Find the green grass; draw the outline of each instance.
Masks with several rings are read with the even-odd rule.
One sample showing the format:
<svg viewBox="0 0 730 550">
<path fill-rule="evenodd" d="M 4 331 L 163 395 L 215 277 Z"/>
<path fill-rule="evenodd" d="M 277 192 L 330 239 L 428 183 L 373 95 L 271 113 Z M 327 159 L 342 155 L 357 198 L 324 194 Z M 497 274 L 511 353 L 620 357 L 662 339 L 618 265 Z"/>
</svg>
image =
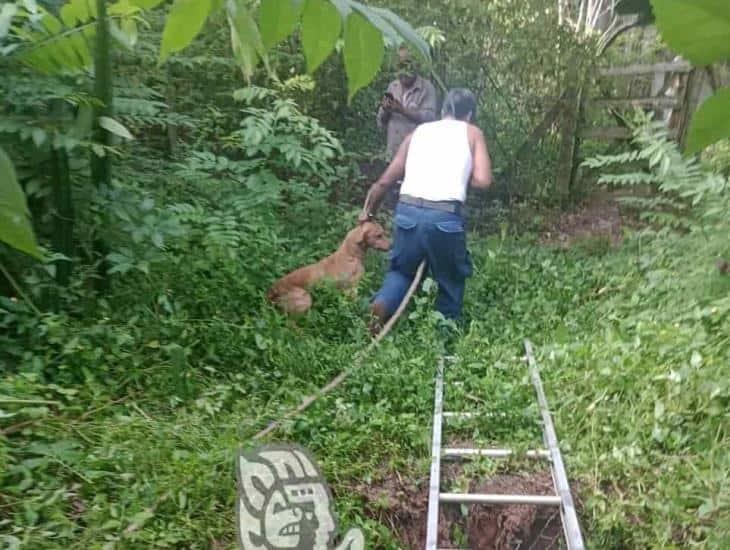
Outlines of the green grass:
<svg viewBox="0 0 730 550">
<path fill-rule="evenodd" d="M 7 351 L 0 393 L 29 403 L 0 403 L 2 428 L 13 431 L 0 439 L 0 540 L 3 546 L 33 548 L 235 547 L 233 451 L 252 444 L 250 436 L 347 366 L 365 343 L 365 300 L 378 281 L 378 273 L 369 272 L 358 300 L 350 301 L 324 289 L 315 310 L 295 326 L 261 302 L 262 283 L 221 270 L 184 283 L 173 273 L 164 274 L 173 313 L 127 298 L 137 281 L 115 286 L 115 293 L 87 316 L 57 315 L 35 320 L 20 304 L 4 301 Z M 728 252 L 721 232 L 714 236 L 658 234 L 631 235 L 620 250 L 549 250 L 524 240 L 472 240 L 476 272 L 467 289 L 466 324 L 456 350 L 459 360 L 447 370 L 447 380 L 463 380 L 463 387 L 447 386 L 447 409 L 507 413 L 464 424 L 448 433 L 472 441 L 529 447 L 539 442 L 538 415 L 522 355 L 522 338 L 533 340 L 569 475 L 581 492 L 583 528 L 590 548 L 721 548 L 730 545 L 730 454 L 728 428 L 730 344 L 730 279 L 714 270 L 714 257 Z M 439 348 L 430 295 L 421 296 L 393 333 L 346 383 L 276 434 L 275 440 L 298 442 L 312 450 L 335 491 L 341 528 L 363 527 L 370 548 L 398 548 L 390 529 L 364 516 L 364 500 L 349 489 L 354 484 L 377 480 L 391 469 L 413 480 L 427 478 L 434 369 Z M 336 242 L 340 226 L 332 225 L 317 249 L 326 250 Z M 286 270 L 284 256 L 266 260 Z M 382 256 L 368 260 L 374 269 L 384 264 Z M 481 465 L 476 471 L 493 471 L 493 465 Z"/>
</svg>

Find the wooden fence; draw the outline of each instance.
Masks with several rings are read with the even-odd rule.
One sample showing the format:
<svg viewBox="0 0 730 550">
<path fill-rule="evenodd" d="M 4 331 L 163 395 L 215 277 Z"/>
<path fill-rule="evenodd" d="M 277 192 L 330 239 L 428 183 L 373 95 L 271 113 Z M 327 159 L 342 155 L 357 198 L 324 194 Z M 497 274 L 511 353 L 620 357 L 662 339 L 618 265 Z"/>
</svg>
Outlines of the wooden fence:
<svg viewBox="0 0 730 550">
<path fill-rule="evenodd" d="M 599 69 L 598 78 L 614 82 L 618 79 L 637 79 L 648 75 L 652 77 L 650 93 L 635 95 L 629 93 L 627 97 L 585 97 L 583 88 L 568 90 L 564 97 L 563 119 L 561 126 L 561 146 L 557 170 L 558 189 L 565 200 L 575 195 L 576 175 L 579 163 L 581 142 L 585 140 L 628 140 L 631 136 L 630 129 L 620 124 L 623 114 L 636 107 L 654 111 L 657 116 L 665 121 L 672 135 L 683 145 L 691 115 L 699 104 L 703 74 L 688 63 L 677 61 L 643 65 L 639 64 Z M 585 118 L 586 109 L 596 107 L 609 110 L 617 121 L 615 126 L 591 126 Z"/>
</svg>

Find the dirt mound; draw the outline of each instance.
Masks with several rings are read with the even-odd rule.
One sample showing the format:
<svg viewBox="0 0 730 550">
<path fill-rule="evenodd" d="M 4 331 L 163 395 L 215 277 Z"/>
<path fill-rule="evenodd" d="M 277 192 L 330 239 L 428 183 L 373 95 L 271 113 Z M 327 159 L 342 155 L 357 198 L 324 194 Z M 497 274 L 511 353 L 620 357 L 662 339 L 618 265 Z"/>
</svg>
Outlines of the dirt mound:
<svg viewBox="0 0 730 550">
<path fill-rule="evenodd" d="M 396 473 L 389 473 L 386 477 L 370 485 L 359 484 L 355 489 L 365 497 L 367 514 L 389 528 L 402 544 L 404 548 L 421 550 L 425 547 L 426 537 L 429 484 L 428 479 L 422 479 L 415 482 L 408 482 L 404 480 Z M 440 509 L 439 536 L 440 541 L 448 541 L 450 526 L 455 519 L 453 511 Z M 447 468 L 442 468 L 442 477 L 448 477 Z"/>
<path fill-rule="evenodd" d="M 455 505 L 440 505 L 439 547 L 464 547 L 454 540 L 455 526 L 459 525 L 461 532 L 466 534 L 468 547 L 477 550 L 508 550 L 517 549 L 544 550 L 559 548 L 562 540 L 562 530 L 559 513 L 556 508 L 519 505 L 495 506 L 471 506 L 465 521 L 461 513 L 460 507 Z M 422 479 L 415 482 L 404 481 L 397 473 L 390 473 L 380 480 L 371 484 L 361 484 L 353 488 L 364 497 L 366 513 L 372 518 L 389 527 L 405 548 L 421 550 L 425 545 L 428 502 L 428 479 Z M 502 475 L 486 481 L 471 484 L 469 492 L 505 494 L 523 494 L 544 495 L 553 494 L 552 481 L 548 472 L 525 475 Z M 456 464 L 442 464 L 442 485 L 447 488 L 450 481 L 457 477 L 460 467 Z"/>
<path fill-rule="evenodd" d="M 567 248 L 576 242 L 591 239 L 603 239 L 615 245 L 620 243 L 622 236 L 622 229 L 627 221 L 622 214 L 614 194 L 602 193 L 595 195 L 572 212 L 565 212 L 542 233 L 540 241 L 544 244 L 559 245 Z"/>
<path fill-rule="evenodd" d="M 521 505 L 506 505 L 504 506 L 472 506 L 467 519 L 467 531 L 470 548 L 485 550 L 505 550 L 519 548 L 540 550 L 558 548 L 560 543 L 562 532 L 558 508 Z M 527 476 L 503 475 L 484 482 L 471 484 L 470 491 L 477 493 L 547 495 L 554 494 L 550 473 L 544 472 Z"/>
</svg>

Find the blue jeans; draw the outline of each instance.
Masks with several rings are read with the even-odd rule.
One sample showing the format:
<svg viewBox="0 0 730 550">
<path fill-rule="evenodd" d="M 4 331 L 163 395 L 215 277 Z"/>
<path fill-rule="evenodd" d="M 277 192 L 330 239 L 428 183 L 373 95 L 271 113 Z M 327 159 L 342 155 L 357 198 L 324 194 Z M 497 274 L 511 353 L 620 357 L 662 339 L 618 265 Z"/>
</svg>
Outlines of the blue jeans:
<svg viewBox="0 0 730 550">
<path fill-rule="evenodd" d="M 390 257 L 390 266 L 383 283 L 372 302 L 384 306 L 388 318 L 393 314 L 404 297 L 415 275 L 420 262 L 425 259 L 428 270 L 439 286 L 436 307 L 446 318 L 457 320 L 461 315 L 466 278 L 472 274 L 472 262 L 466 246 L 465 224 L 462 216 L 434 209 L 420 207 L 399 203 L 396 208 L 394 223 L 394 236 Z"/>
</svg>

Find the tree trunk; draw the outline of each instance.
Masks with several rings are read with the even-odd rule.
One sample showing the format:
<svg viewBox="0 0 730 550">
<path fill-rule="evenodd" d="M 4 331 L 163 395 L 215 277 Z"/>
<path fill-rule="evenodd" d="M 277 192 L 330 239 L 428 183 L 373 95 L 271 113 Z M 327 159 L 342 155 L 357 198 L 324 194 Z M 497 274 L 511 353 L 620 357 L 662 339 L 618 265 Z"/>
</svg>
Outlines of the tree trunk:
<svg viewBox="0 0 730 550">
<path fill-rule="evenodd" d="M 74 253 L 73 233 L 74 217 L 71 183 L 69 173 L 69 165 L 67 153 L 64 149 L 52 149 L 53 181 L 53 231 L 52 242 L 54 251 L 62 254 L 69 259 L 65 260 L 61 259 L 55 262 L 56 270 L 55 276 L 57 284 L 64 287 L 68 286 L 73 266 L 72 260 Z"/>
<path fill-rule="evenodd" d="M 534 148 L 545 135 L 558 117 L 565 108 L 566 102 L 566 95 L 564 92 L 553 106 L 546 112 L 543 118 L 517 150 L 508 166 L 507 170 L 504 175 L 504 179 L 510 188 L 515 188 L 518 181 L 518 170 L 520 162 L 525 154 Z"/>
<path fill-rule="evenodd" d="M 166 87 L 166 100 L 169 112 L 175 112 L 177 95 L 176 90 L 175 75 L 173 72 L 172 65 L 168 64 L 166 76 L 167 76 Z M 174 158 L 177 151 L 178 129 L 177 124 L 169 123 L 166 129 L 167 144 L 168 154 L 170 158 Z"/>
<path fill-rule="evenodd" d="M 106 0 L 96 0 L 97 10 L 97 25 L 95 55 L 95 71 L 94 94 L 101 104 L 95 107 L 94 126 L 94 142 L 104 145 L 111 145 L 111 134 L 102 128 L 99 124 L 99 116 L 112 116 L 113 110 L 113 97 L 111 63 L 111 44 L 106 5 Z M 92 151 L 91 162 L 91 178 L 94 185 L 98 188 L 108 187 L 111 183 L 111 159 L 108 153 L 101 157 Z M 93 245 L 95 260 L 100 262 L 97 289 L 106 290 L 108 286 L 106 257 L 109 251 L 108 246 L 100 236 L 96 234 Z"/>
<path fill-rule="evenodd" d="M 580 124 L 582 93 L 582 89 L 578 86 L 576 77 L 572 77 L 568 80 L 576 83 L 566 90 L 566 105 L 561 130 L 561 143 L 558 162 L 557 177 L 557 194 L 562 206 L 567 206 L 571 199 L 574 188 L 574 180 L 576 168 L 576 161 L 578 142 L 578 132 Z"/>
</svg>

